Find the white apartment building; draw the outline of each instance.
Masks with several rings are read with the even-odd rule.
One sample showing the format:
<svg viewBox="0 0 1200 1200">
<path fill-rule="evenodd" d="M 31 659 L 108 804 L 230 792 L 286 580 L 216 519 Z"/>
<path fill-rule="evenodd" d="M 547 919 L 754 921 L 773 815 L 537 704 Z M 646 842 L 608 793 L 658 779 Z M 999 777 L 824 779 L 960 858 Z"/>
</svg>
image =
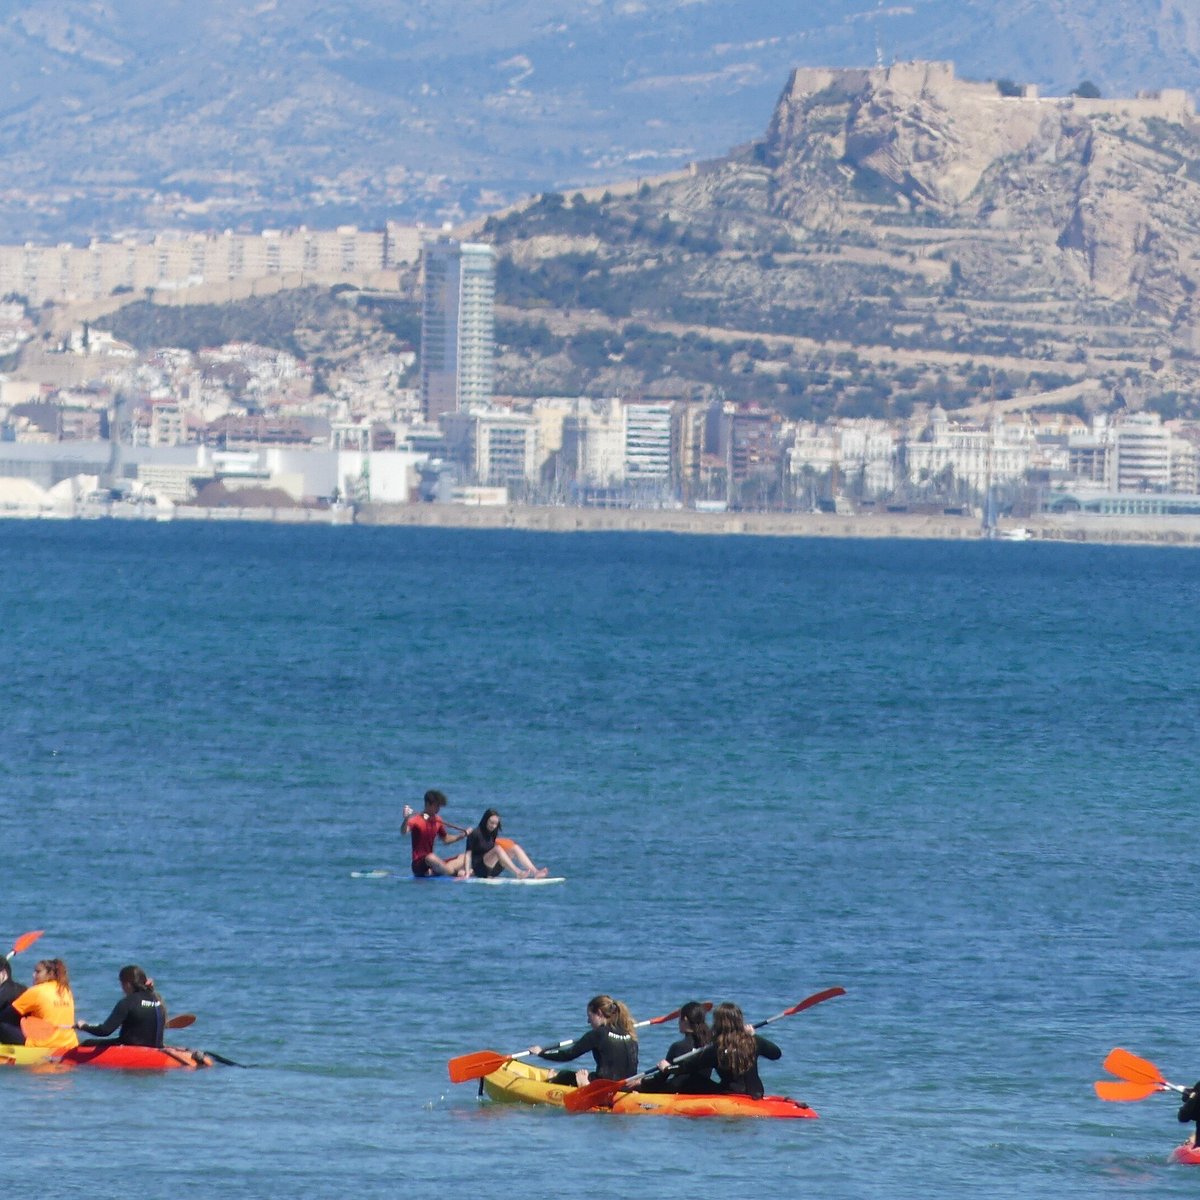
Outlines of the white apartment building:
<svg viewBox="0 0 1200 1200">
<path fill-rule="evenodd" d="M 852 478 L 861 480 L 862 493 L 867 496 L 888 495 L 897 484 L 897 433 L 885 420 L 845 418 L 831 424 L 802 423 L 796 426 L 793 442 L 788 452 L 788 469 L 793 480 L 809 472 L 822 476 L 835 472 L 839 478 L 839 488 Z"/>
<path fill-rule="evenodd" d="M 210 284 L 229 283 L 287 275 L 313 283 L 331 283 L 385 271 L 416 262 L 427 230 L 390 223 L 382 230 L 361 230 L 351 225 L 329 230 L 266 230 L 254 236 L 227 231 L 219 234 L 161 234 L 149 243 L 131 239 L 93 242 L 87 246 L 0 245 L 0 295 L 13 293 L 24 297 L 32 304 L 94 300 L 110 296 L 116 289 L 173 291 Z"/>
<path fill-rule="evenodd" d="M 1157 413 L 1143 412 L 1124 415 L 1111 426 L 1112 451 L 1109 460 L 1109 486 L 1117 492 L 1144 492 L 1149 491 L 1191 493 L 1196 491 L 1197 476 L 1196 451 L 1191 443 L 1177 436 L 1165 426 Z"/>
<path fill-rule="evenodd" d="M 1024 478 L 1032 463 L 1034 440 L 1032 430 L 1024 426 L 1006 425 L 998 416 L 986 425 L 973 425 L 951 422 L 944 410 L 939 405 L 931 411 L 928 423 L 919 436 L 906 442 L 904 450 L 909 481 L 919 483 L 936 478 L 950 468 L 955 479 L 981 495 L 993 484 L 1018 481 Z"/>
<path fill-rule="evenodd" d="M 531 413 L 497 409 L 475 409 L 468 412 L 447 413 L 442 419 L 447 444 L 454 457 L 464 464 L 478 483 L 491 486 L 510 485 L 516 482 L 536 482 L 539 473 L 538 418 Z"/>
<path fill-rule="evenodd" d="M 674 410 L 670 403 L 627 403 L 623 404 L 624 420 L 624 472 L 629 481 L 647 480 L 668 481 L 672 476 L 675 457 Z"/>
<path fill-rule="evenodd" d="M 564 472 L 580 484 L 591 487 L 611 487 L 621 483 L 625 477 L 626 449 L 626 428 L 622 400 L 615 398 L 595 399 L 579 398 L 574 412 L 565 417 L 562 432 L 562 459 Z"/>
</svg>

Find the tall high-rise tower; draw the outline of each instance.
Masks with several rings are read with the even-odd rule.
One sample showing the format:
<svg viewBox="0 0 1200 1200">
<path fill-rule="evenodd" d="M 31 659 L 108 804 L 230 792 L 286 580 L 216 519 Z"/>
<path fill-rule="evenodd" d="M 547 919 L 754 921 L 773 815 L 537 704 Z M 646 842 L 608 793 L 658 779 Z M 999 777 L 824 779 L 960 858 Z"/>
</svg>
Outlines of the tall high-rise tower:
<svg viewBox="0 0 1200 1200">
<path fill-rule="evenodd" d="M 427 421 L 435 421 L 444 413 L 490 404 L 493 389 L 495 344 L 494 327 L 495 253 L 491 245 L 440 239 L 425 246 L 421 350 L 422 408 Z"/>
</svg>

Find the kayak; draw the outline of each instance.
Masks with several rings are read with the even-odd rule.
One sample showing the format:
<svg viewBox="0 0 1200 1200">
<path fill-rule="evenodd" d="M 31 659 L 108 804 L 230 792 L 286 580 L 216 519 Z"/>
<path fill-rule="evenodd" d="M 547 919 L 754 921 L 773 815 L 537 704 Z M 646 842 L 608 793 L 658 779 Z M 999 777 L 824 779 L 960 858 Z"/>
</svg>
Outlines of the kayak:
<svg viewBox="0 0 1200 1200">
<path fill-rule="evenodd" d="M 757 1100 L 745 1095 L 728 1094 L 696 1095 L 626 1092 L 617 1094 L 611 1109 L 615 1113 L 630 1115 L 642 1114 L 702 1117 L 813 1119 L 819 1115 L 809 1106 L 786 1097 L 766 1096 Z M 566 1096 L 578 1089 L 551 1082 L 557 1071 L 511 1060 L 482 1079 L 483 1091 L 495 1102 L 564 1107 Z"/>
<path fill-rule="evenodd" d="M 44 1067 L 57 1069 L 83 1066 L 124 1070 L 143 1070 L 194 1069 L 211 1066 L 214 1060 L 205 1052 L 176 1047 L 159 1048 L 124 1045 L 115 1042 L 107 1045 L 80 1046 L 64 1051 L 57 1051 L 43 1047 L 4 1044 L 0 1046 L 0 1066 Z"/>
<path fill-rule="evenodd" d="M 1170 1162 L 1187 1165 L 1200 1165 L 1200 1149 L 1188 1143 L 1176 1147 L 1171 1153 Z"/>
<path fill-rule="evenodd" d="M 416 883 L 450 882 L 497 886 L 512 885 L 534 886 L 564 883 L 566 877 L 520 878 L 505 876 L 483 878 L 475 876 L 465 879 L 442 875 L 416 876 L 410 874 L 406 876 L 386 869 L 352 870 L 349 875 L 353 878 L 395 878 L 400 880 L 407 879 Z"/>
</svg>

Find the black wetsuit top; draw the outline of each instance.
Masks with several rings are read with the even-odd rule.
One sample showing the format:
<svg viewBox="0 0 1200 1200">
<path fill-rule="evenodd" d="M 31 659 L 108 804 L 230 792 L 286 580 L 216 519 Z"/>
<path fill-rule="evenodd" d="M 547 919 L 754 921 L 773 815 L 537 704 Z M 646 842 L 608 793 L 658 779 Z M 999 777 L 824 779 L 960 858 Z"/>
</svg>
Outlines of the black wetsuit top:
<svg viewBox="0 0 1200 1200">
<path fill-rule="evenodd" d="M 481 828 L 475 828 L 467 837 L 467 849 L 471 856 L 471 870 L 474 875 L 485 878 L 498 876 L 503 873 L 504 867 L 498 862 L 490 868 L 484 861 L 484 856 L 496 847 L 497 834 L 486 834 Z"/>
<path fill-rule="evenodd" d="M 21 1016 L 9 1007 L 16 998 L 23 994 L 26 988 L 9 977 L 0 987 L 0 1021 L 18 1024 Z"/>
<path fill-rule="evenodd" d="M 556 1062 L 571 1061 L 590 1051 L 594 1055 L 596 1067 L 590 1074 L 593 1079 L 619 1080 L 636 1074 L 638 1067 L 638 1041 L 632 1034 L 621 1034 L 607 1024 L 591 1029 L 569 1046 L 559 1049 L 547 1049 L 539 1057 Z"/>
<path fill-rule="evenodd" d="M 99 1025 L 80 1024 L 79 1028 L 87 1033 L 101 1037 L 108 1037 L 120 1026 L 120 1032 L 115 1040 L 122 1044 L 143 1046 L 162 1047 L 165 1022 L 165 1011 L 161 999 L 154 992 L 135 992 L 122 998 L 116 1005 L 105 1022 Z"/>
<path fill-rule="evenodd" d="M 674 1072 L 655 1076 L 646 1080 L 641 1090 L 657 1093 L 667 1092 L 679 1094 L 709 1094 L 715 1090 L 711 1075 L 711 1066 L 700 1065 L 701 1056 L 697 1055 Z M 698 1048 L 692 1034 L 687 1034 L 670 1046 L 663 1057 L 673 1063 Z"/>
<path fill-rule="evenodd" d="M 743 1075 L 734 1075 L 720 1068 L 717 1063 L 716 1046 L 710 1043 L 695 1060 L 697 1067 L 701 1068 L 716 1069 L 720 1083 L 719 1088 L 721 1092 L 747 1095 L 755 1099 L 761 1098 L 765 1093 L 765 1089 L 757 1070 L 757 1057 L 765 1058 L 773 1061 L 781 1058 L 782 1052 L 778 1046 L 766 1039 L 756 1034 L 755 1038 L 756 1050 L 756 1059 Z"/>
</svg>

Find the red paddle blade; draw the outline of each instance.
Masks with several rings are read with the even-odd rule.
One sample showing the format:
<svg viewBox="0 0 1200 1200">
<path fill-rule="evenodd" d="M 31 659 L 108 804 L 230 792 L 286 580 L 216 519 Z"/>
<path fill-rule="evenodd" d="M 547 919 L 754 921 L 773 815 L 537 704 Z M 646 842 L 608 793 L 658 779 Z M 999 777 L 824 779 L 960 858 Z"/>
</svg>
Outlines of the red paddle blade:
<svg viewBox="0 0 1200 1200">
<path fill-rule="evenodd" d="M 481 1078 L 497 1069 L 512 1058 L 493 1051 L 479 1051 L 449 1060 L 448 1065 L 449 1075 L 451 1082 L 458 1083 Z"/>
<path fill-rule="evenodd" d="M 590 1083 L 572 1093 L 567 1093 L 564 1099 L 564 1107 L 571 1112 L 580 1112 L 603 1107 L 610 1107 L 615 1097 L 622 1089 L 622 1081 L 598 1080 Z"/>
<path fill-rule="evenodd" d="M 839 986 L 835 986 L 814 994 L 801 1001 L 796 1005 L 780 1013 L 778 1017 L 791 1016 L 832 998 L 845 994 L 845 989 Z"/>
<path fill-rule="evenodd" d="M 680 1015 L 682 1010 L 678 1009 L 667 1014 L 642 1022 L 637 1023 L 639 1026 L 648 1025 L 652 1026 L 662 1024 L 677 1019 Z M 714 1006 L 712 1002 L 704 1002 L 702 1006 L 705 1012 L 711 1012 Z"/>
<path fill-rule="evenodd" d="M 46 1019 L 32 1015 L 21 1018 L 20 1026 L 27 1044 L 37 1044 L 47 1042 L 55 1037 L 59 1030 L 58 1026 Z"/>
<path fill-rule="evenodd" d="M 23 934 L 14 941 L 10 956 L 20 953 L 27 949 L 39 939 L 43 936 L 44 930 L 34 930 Z"/>
<path fill-rule="evenodd" d="M 1105 1059 L 1103 1065 L 1105 1070 L 1123 1080 L 1144 1084 L 1165 1085 L 1166 1081 L 1155 1064 L 1120 1047 L 1113 1049 Z"/>
<path fill-rule="evenodd" d="M 173 1029 L 188 1028 L 197 1021 L 195 1014 L 180 1014 L 167 1020 L 165 1024 L 165 1028 Z"/>
<path fill-rule="evenodd" d="M 1101 1100 L 1117 1102 L 1139 1101 L 1163 1089 L 1159 1085 L 1125 1080 L 1102 1080 L 1095 1082 L 1094 1087 L 1097 1095 Z"/>
</svg>

